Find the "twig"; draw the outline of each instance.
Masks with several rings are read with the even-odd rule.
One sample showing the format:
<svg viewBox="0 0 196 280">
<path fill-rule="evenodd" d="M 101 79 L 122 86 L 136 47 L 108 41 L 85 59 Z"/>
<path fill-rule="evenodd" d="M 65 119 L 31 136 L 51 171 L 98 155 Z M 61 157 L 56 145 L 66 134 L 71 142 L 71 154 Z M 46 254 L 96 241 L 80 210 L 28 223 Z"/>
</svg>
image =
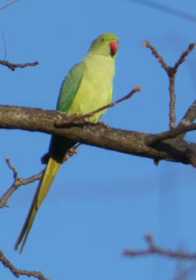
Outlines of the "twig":
<svg viewBox="0 0 196 280">
<path fill-rule="evenodd" d="M 196 121 L 196 99 L 188 109 L 185 114 L 180 123 L 180 125 L 185 125 L 187 126 L 191 124 L 191 122 L 192 124 L 195 119 Z"/>
<path fill-rule="evenodd" d="M 66 116 L 66 120 L 58 120 L 55 125 L 60 128 L 61 127 L 66 127 L 72 125 L 88 124 L 89 123 L 87 120 L 94 115 L 109 108 L 111 108 L 121 103 L 126 100 L 130 99 L 134 94 L 142 90 L 140 86 L 135 86 L 128 94 L 117 100 L 93 111 L 89 113 L 79 116 L 74 116 L 74 115 L 67 118 Z"/>
<path fill-rule="evenodd" d="M 125 256 L 130 257 L 147 256 L 156 255 L 174 259 L 187 260 L 187 261 L 196 260 L 196 253 L 189 253 L 181 250 L 177 250 L 175 251 L 170 249 L 166 249 L 156 245 L 154 238 L 150 235 L 146 235 L 144 238 L 147 244 L 147 249 L 143 250 L 131 250 L 129 249 L 124 251 L 123 254 Z"/>
<path fill-rule="evenodd" d="M 196 45 L 195 43 L 191 43 L 188 47 L 181 55 L 177 61 L 172 67 L 167 64 L 164 60 L 162 56 L 160 55 L 156 49 L 150 42 L 146 41 L 145 42 L 145 47 L 150 49 L 152 53 L 158 61 L 162 67 L 165 71 L 168 77 L 169 81 L 169 93 L 170 97 L 169 108 L 169 125 L 170 129 L 172 129 L 176 127 L 176 103 L 175 86 L 175 82 L 176 74 L 180 65 L 185 61 L 187 57 L 190 53 L 195 47 Z"/>
<path fill-rule="evenodd" d="M 196 118 L 196 101 L 194 101 L 190 107 L 189 107 L 184 116 L 180 122 L 177 127 L 171 130 L 163 132 L 162 133 L 151 136 L 149 138 L 146 143 L 149 145 L 155 145 L 160 142 L 165 140 L 175 138 L 180 136 L 183 140 L 185 133 L 191 131 L 196 130 L 196 124 L 192 124 L 193 122 Z"/>
<path fill-rule="evenodd" d="M 32 183 L 41 179 L 42 176 L 44 171 L 39 172 L 39 173 L 29 177 L 25 178 L 20 178 L 18 174 L 18 172 L 16 168 L 13 164 L 10 159 L 7 158 L 6 161 L 7 164 L 9 169 L 12 171 L 13 177 L 13 182 L 9 188 L 7 190 L 0 198 L 0 208 L 2 208 L 6 207 L 9 200 L 13 194 L 19 187 L 27 185 Z M 71 157 L 77 153 L 76 151 L 80 144 L 80 142 L 73 147 L 68 150 L 64 158 L 64 161 L 66 161 Z M 46 164 L 49 158 L 49 154 L 45 154 L 41 159 L 42 163 Z"/>
<path fill-rule="evenodd" d="M 196 124 L 193 124 L 189 125 L 180 125 L 177 127 L 171 130 L 163 132 L 159 134 L 152 136 L 150 136 L 146 143 L 148 143 L 148 145 L 154 145 L 162 141 L 169 139 L 176 138 L 178 136 L 183 134 L 187 132 L 196 130 Z"/>
<path fill-rule="evenodd" d="M 152 44 L 148 41 L 144 41 L 144 46 L 145 48 L 149 48 L 154 56 L 158 61 L 164 70 L 167 72 L 169 71 L 169 66 L 164 60 L 164 59 L 159 53 L 156 48 L 152 46 Z"/>
<path fill-rule="evenodd" d="M 11 262 L 4 254 L 1 250 L 0 252 L 0 261 L 4 267 L 8 268 L 13 275 L 18 278 L 18 277 L 23 276 L 33 277 L 38 279 L 39 280 L 47 280 L 47 279 L 43 274 L 43 273 L 35 271 L 29 271 L 21 269 L 16 268 Z"/>
<path fill-rule="evenodd" d="M 13 63 L 6 60 L 0 60 L 0 64 L 8 68 L 13 71 L 17 70 L 16 69 L 16 68 L 20 68 L 33 67 L 39 65 L 39 62 L 37 61 L 25 63 L 22 64 L 18 63 Z"/>
<path fill-rule="evenodd" d="M 20 178 L 18 175 L 18 173 L 15 166 L 12 164 L 10 159 L 6 159 L 6 164 L 7 162 L 8 168 L 12 171 L 13 175 L 13 182 L 11 185 L 3 195 L 1 196 L 0 201 L 0 208 L 6 207 L 9 200 L 13 194 L 19 187 L 27 185 L 32 183 L 40 179 L 42 175 L 43 171 L 35 175 L 31 176 L 27 178 Z"/>
<path fill-rule="evenodd" d="M 183 64 L 188 56 L 193 50 L 196 46 L 196 43 L 192 43 L 190 44 L 189 44 L 188 48 L 183 52 L 173 67 L 174 71 L 177 71 L 180 65 Z"/>
</svg>

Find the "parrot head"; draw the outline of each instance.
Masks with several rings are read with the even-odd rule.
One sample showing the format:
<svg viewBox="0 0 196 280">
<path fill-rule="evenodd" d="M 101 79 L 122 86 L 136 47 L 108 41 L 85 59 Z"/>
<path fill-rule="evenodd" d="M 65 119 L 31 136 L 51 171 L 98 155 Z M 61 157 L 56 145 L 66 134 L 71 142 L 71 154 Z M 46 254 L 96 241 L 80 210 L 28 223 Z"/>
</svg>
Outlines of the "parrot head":
<svg viewBox="0 0 196 280">
<path fill-rule="evenodd" d="M 103 33 L 95 39 L 92 43 L 90 47 L 90 53 L 98 54 L 100 55 L 109 56 L 115 58 L 118 51 L 119 45 L 119 40 L 116 34 L 112 33 Z"/>
</svg>

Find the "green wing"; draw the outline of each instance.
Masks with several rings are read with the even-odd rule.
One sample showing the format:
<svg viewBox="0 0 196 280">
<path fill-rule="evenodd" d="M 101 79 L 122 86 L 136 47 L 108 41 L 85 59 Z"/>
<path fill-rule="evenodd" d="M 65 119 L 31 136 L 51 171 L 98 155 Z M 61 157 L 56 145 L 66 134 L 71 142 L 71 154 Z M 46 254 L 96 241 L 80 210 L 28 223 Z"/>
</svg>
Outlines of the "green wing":
<svg viewBox="0 0 196 280">
<path fill-rule="evenodd" d="M 60 111 L 67 112 L 69 109 L 76 95 L 81 84 L 82 79 L 84 74 L 85 65 L 82 61 L 82 63 L 74 65 L 65 78 L 61 86 L 59 97 L 57 103 L 56 109 Z"/>
</svg>

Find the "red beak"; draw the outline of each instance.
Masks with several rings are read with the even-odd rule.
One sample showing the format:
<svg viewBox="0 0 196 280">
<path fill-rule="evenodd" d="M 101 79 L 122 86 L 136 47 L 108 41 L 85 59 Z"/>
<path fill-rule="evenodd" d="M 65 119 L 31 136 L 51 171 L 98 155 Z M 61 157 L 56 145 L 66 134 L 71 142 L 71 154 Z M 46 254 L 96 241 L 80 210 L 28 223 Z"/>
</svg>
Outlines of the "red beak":
<svg viewBox="0 0 196 280">
<path fill-rule="evenodd" d="M 118 41 L 112 41 L 110 44 L 110 52 L 112 56 L 114 56 L 118 50 L 119 45 Z"/>
</svg>

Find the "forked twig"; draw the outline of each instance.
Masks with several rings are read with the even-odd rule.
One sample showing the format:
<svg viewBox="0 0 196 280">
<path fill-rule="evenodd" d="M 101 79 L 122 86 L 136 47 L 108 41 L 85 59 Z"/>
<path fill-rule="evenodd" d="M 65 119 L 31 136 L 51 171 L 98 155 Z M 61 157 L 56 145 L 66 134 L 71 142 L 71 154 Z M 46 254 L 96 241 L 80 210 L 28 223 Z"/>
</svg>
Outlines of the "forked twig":
<svg viewBox="0 0 196 280">
<path fill-rule="evenodd" d="M 43 273 L 35 271 L 30 271 L 16 268 L 14 264 L 6 257 L 2 251 L 0 251 L 0 261 L 3 265 L 4 267 L 8 268 L 13 275 L 18 278 L 18 277 L 22 276 L 33 277 L 38 279 L 39 280 L 47 280 L 47 279 L 43 274 Z"/>
<path fill-rule="evenodd" d="M 147 244 L 147 249 L 141 250 L 132 250 L 128 249 L 123 252 L 123 255 L 129 257 L 149 256 L 154 255 L 170 258 L 175 259 L 185 260 L 189 261 L 196 260 L 196 253 L 191 253 L 180 250 L 176 250 L 166 249 L 156 245 L 155 241 L 152 235 L 146 235 L 144 238 Z"/>
<path fill-rule="evenodd" d="M 168 77 L 169 81 L 169 93 L 170 97 L 169 108 L 169 125 L 170 129 L 172 129 L 176 127 L 176 103 L 175 86 L 175 82 L 176 74 L 178 70 L 179 66 L 183 64 L 188 56 L 193 50 L 196 46 L 196 44 L 194 43 L 189 44 L 188 48 L 183 52 L 177 61 L 174 65 L 175 66 L 169 66 L 162 57 L 157 50 L 149 41 L 145 41 L 144 46 L 145 44 L 145 47 L 150 49 L 152 53 L 165 71 Z"/>
<path fill-rule="evenodd" d="M 174 138 L 178 137 L 178 136 L 186 133 L 187 132 L 193 131 L 196 130 L 196 124 L 191 124 L 187 126 L 183 125 L 180 125 L 177 127 L 171 130 L 163 132 L 159 134 L 153 135 L 155 136 L 150 136 L 147 142 L 148 145 L 154 145 L 160 142 L 165 140 Z"/>
<path fill-rule="evenodd" d="M 24 186 L 32 183 L 41 179 L 41 178 L 43 171 L 38 173 L 38 174 L 31 176 L 27 178 L 20 178 L 18 174 L 18 172 L 16 168 L 13 164 L 10 159 L 6 159 L 6 164 L 7 162 L 8 168 L 12 171 L 13 177 L 13 182 L 10 186 L 0 198 L 0 208 L 3 208 L 7 206 L 9 200 L 15 191 L 22 186 Z"/>
<path fill-rule="evenodd" d="M 7 206 L 9 200 L 15 191 L 22 186 L 28 185 L 36 181 L 40 180 L 43 174 L 44 170 L 32 176 L 26 178 L 22 178 L 20 177 L 16 168 L 13 164 L 10 159 L 7 158 L 6 161 L 8 167 L 11 171 L 13 175 L 13 182 L 10 186 L 0 198 L 0 208 L 3 208 Z M 80 144 L 76 144 L 74 147 L 69 149 L 65 155 L 64 160 L 65 161 L 66 161 L 71 157 L 76 154 L 76 151 Z M 46 164 L 49 158 L 49 156 L 47 153 L 42 159 L 42 163 Z"/>
</svg>

